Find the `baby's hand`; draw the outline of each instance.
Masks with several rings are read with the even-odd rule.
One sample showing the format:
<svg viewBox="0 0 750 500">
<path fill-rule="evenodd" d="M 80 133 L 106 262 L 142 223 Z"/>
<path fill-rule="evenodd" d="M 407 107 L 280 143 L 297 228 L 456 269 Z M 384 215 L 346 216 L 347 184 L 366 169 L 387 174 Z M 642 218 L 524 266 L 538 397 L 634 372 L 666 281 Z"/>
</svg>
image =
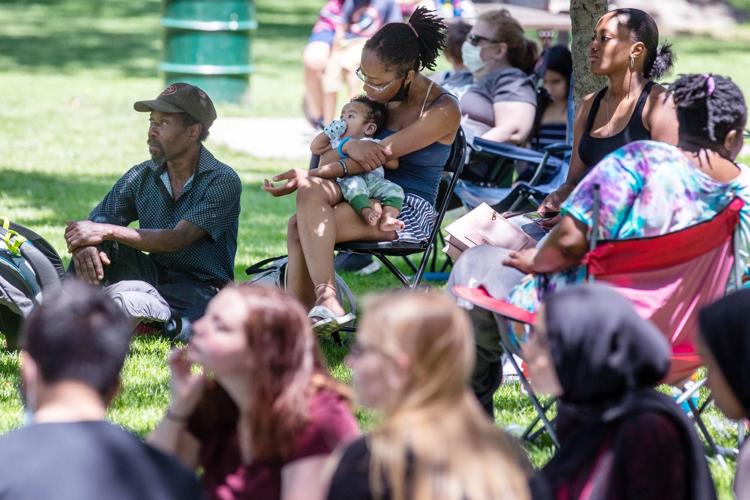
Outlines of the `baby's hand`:
<svg viewBox="0 0 750 500">
<path fill-rule="evenodd" d="M 330 140 L 333 141 L 341 137 L 345 132 L 347 127 L 347 123 L 341 119 L 337 119 L 339 120 L 334 120 L 326 126 L 324 127 L 323 131 Z"/>
</svg>

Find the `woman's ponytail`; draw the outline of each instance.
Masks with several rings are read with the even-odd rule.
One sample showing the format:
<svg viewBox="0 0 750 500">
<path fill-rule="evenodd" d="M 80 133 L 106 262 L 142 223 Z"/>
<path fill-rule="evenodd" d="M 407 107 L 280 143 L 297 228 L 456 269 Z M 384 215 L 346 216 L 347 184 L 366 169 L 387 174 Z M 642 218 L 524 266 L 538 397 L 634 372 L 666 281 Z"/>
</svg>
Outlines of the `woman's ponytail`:
<svg viewBox="0 0 750 500">
<path fill-rule="evenodd" d="M 388 65 L 398 67 L 400 71 L 405 72 L 412 70 L 419 72 L 424 69 L 434 70 L 436 61 L 441 51 L 445 46 L 445 37 L 446 25 L 434 12 L 420 6 L 414 12 L 407 23 L 400 22 L 386 24 L 371 38 L 365 43 L 365 50 L 373 50 Z"/>
<path fill-rule="evenodd" d="M 424 7 L 418 7 L 409 19 L 408 23 L 413 29 L 416 35 L 419 46 L 419 50 L 417 60 L 417 66 L 415 70 L 420 71 L 423 69 L 434 70 L 436 61 L 440 53 L 445 47 L 446 32 L 447 27 L 442 19 L 436 15 L 434 11 L 431 12 Z"/>
<path fill-rule="evenodd" d="M 665 43 L 658 48 L 653 58 L 649 57 L 644 66 L 644 76 L 649 79 L 657 80 L 668 73 L 672 68 L 676 58 L 670 43 Z"/>
</svg>

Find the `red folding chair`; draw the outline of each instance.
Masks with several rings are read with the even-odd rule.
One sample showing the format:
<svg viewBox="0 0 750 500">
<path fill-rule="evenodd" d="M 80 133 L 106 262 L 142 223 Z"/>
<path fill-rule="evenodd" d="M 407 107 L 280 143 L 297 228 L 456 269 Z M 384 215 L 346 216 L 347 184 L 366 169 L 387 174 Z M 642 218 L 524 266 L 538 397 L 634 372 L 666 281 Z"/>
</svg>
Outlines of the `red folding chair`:
<svg viewBox="0 0 750 500">
<path fill-rule="evenodd" d="M 670 369 L 663 383 L 674 384 L 683 381 L 704 364 L 696 349 L 697 313 L 703 307 L 723 296 L 734 265 L 737 288 L 741 285 L 742 272 L 734 243 L 734 233 L 739 220 L 739 214 L 744 204 L 741 199 L 736 198 L 711 220 L 666 235 L 622 240 L 591 241 L 591 250 L 582 258 L 589 278 L 609 283 L 630 300 L 641 316 L 652 321 L 668 339 L 672 347 L 672 359 Z M 454 292 L 458 297 L 524 325 L 532 324 L 536 315 L 517 307 L 500 298 L 493 298 L 482 288 L 455 287 Z M 697 406 L 690 397 L 692 393 L 677 400 L 690 405 L 696 423 L 712 451 L 718 453 L 718 449 L 699 416 L 711 400 Z M 504 349 L 518 353 L 519 338 L 512 335 L 501 339 Z M 594 219 L 597 228 L 598 206 L 595 202 Z M 549 432 L 546 414 L 539 415 Z M 540 405 L 534 404 L 538 414 Z M 518 378 L 525 377 L 521 370 Z"/>
</svg>

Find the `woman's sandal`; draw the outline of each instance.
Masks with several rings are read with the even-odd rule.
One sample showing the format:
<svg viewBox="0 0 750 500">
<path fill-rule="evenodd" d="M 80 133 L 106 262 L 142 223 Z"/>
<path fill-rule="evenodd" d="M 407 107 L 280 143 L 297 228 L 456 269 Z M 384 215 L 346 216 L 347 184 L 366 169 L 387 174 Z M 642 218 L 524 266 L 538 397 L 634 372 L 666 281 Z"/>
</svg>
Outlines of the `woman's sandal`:
<svg viewBox="0 0 750 500">
<path fill-rule="evenodd" d="M 319 318 L 319 320 L 312 324 L 312 329 L 316 334 L 324 336 L 331 335 L 339 330 L 347 324 L 353 321 L 356 317 L 351 313 L 347 313 L 338 317 L 330 308 L 319 305 L 313 307 L 308 314 L 308 318 Z"/>
</svg>

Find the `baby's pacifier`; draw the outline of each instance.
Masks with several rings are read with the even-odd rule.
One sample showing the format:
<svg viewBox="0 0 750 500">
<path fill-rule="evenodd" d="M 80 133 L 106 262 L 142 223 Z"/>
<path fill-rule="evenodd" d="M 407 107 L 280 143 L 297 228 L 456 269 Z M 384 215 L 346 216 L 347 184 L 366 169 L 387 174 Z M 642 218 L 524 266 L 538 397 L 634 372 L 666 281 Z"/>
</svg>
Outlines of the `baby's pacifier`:
<svg viewBox="0 0 750 500">
<path fill-rule="evenodd" d="M 341 137 L 345 133 L 347 126 L 346 120 L 341 119 L 334 120 L 324 127 L 323 131 L 330 140 L 333 141 Z"/>
</svg>

